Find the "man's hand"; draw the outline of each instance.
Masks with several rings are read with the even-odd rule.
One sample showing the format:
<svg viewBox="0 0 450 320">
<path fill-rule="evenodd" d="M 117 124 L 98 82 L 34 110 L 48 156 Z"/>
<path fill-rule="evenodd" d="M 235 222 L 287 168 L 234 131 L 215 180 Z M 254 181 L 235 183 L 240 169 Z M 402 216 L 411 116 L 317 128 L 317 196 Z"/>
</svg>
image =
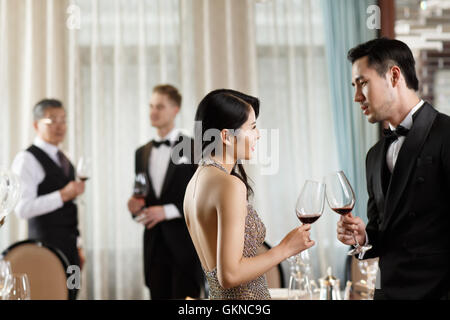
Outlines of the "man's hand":
<svg viewBox="0 0 450 320">
<path fill-rule="evenodd" d="M 85 182 L 81 181 L 70 181 L 65 187 L 60 190 L 59 190 L 63 202 L 67 202 L 72 200 L 76 198 L 80 194 L 84 193 L 85 187 Z"/>
<path fill-rule="evenodd" d="M 148 229 L 149 229 L 153 228 L 156 224 L 166 219 L 164 208 L 163 206 L 152 206 L 143 210 L 141 214 L 139 216 L 137 221 L 142 224 Z"/>
<path fill-rule="evenodd" d="M 362 245 L 366 243 L 365 225 L 362 219 L 358 217 L 353 217 L 351 213 L 341 216 L 337 224 L 337 239 L 343 243 L 347 245 L 356 245 L 352 234 L 354 233 L 359 244 Z"/>
<path fill-rule="evenodd" d="M 130 212 L 134 215 L 135 215 L 142 210 L 141 209 L 145 206 L 145 200 L 141 198 L 139 198 L 131 197 L 128 202 L 128 208 Z"/>
</svg>

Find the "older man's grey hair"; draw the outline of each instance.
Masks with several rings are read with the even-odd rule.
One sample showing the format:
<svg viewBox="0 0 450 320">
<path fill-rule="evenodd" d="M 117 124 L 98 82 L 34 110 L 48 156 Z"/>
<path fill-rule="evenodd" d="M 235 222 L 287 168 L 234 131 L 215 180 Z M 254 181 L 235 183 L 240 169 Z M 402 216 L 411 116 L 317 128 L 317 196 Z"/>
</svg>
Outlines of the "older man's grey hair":
<svg viewBox="0 0 450 320">
<path fill-rule="evenodd" d="M 47 109 L 54 108 L 60 108 L 64 109 L 61 101 L 54 99 L 43 99 L 36 104 L 33 109 L 33 117 L 35 121 L 37 121 L 43 118 Z"/>
</svg>

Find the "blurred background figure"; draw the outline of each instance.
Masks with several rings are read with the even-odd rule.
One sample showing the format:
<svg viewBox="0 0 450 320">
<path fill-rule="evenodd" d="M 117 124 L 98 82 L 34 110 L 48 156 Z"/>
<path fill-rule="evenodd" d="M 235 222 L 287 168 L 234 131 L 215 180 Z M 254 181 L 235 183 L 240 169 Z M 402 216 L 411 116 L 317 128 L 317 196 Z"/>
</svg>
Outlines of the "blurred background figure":
<svg viewBox="0 0 450 320">
<path fill-rule="evenodd" d="M 15 211 L 17 216 L 28 221 L 28 238 L 41 241 L 50 246 L 61 250 L 68 260 L 70 265 L 76 265 L 82 268 L 84 263 L 84 255 L 81 245 L 80 234 L 78 228 L 77 206 L 74 200 L 85 191 L 85 183 L 81 181 L 75 181 L 75 170 L 70 161 L 58 147 L 64 140 L 67 128 L 66 123 L 66 114 L 61 101 L 50 99 L 45 99 L 40 101 L 34 106 L 33 113 L 34 120 L 33 124 L 36 134 L 33 144 L 25 150 L 18 153 L 12 164 L 12 171 L 20 177 L 22 185 L 23 192 Z M 72 293 L 72 298 L 77 295 Z"/>
<path fill-rule="evenodd" d="M 187 185 L 196 169 L 191 153 L 193 141 L 175 128 L 175 119 L 180 109 L 182 97 L 176 88 L 170 85 L 158 85 L 153 90 L 150 102 L 150 117 L 151 125 L 157 129 L 157 137 L 136 151 L 135 162 L 136 175 L 143 174 L 147 176 L 148 186 L 144 192 L 135 189 L 134 194 L 128 201 L 129 211 L 135 216 L 135 220 L 145 226 L 144 237 L 144 262 L 145 282 L 150 291 L 152 299 L 183 299 L 188 296 L 195 298 L 200 296 L 202 284 L 202 273 L 199 261 L 185 224 L 183 208 L 183 201 Z M 171 156 L 173 148 L 180 143 L 185 144 L 182 152 L 188 150 L 186 154 L 179 154 L 179 160 Z"/>
</svg>

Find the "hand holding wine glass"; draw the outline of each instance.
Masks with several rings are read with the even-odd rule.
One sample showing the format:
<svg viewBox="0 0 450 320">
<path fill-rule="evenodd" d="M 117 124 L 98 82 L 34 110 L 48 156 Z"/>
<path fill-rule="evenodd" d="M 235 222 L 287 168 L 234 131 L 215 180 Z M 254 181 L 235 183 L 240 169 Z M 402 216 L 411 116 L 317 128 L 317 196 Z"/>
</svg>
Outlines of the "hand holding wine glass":
<svg viewBox="0 0 450 320">
<path fill-rule="evenodd" d="M 366 243 L 366 238 L 365 229 L 366 227 L 363 221 L 360 217 L 353 216 L 352 213 L 345 215 L 341 215 L 339 220 L 337 224 L 337 238 L 343 243 L 347 245 L 354 246 L 356 242 L 355 243 L 355 238 L 358 243 Z"/>
<path fill-rule="evenodd" d="M 303 225 L 302 227 L 307 227 L 307 230 L 309 233 L 310 225 L 316 221 L 321 217 L 323 211 L 325 194 L 325 184 L 314 181 L 307 180 L 304 185 L 300 194 L 297 200 L 295 209 L 296 215 Z"/>
<path fill-rule="evenodd" d="M 364 224 L 360 218 L 351 216 L 351 212 L 354 207 L 356 199 L 354 192 L 348 180 L 343 171 L 339 171 L 331 174 L 325 178 L 327 187 L 326 194 L 328 203 L 331 209 L 342 216 L 338 224 L 338 239 L 345 243 L 354 245 L 356 247 L 349 251 L 348 255 L 362 254 L 371 249 L 371 245 L 359 245 L 364 241 L 358 241 L 357 236 L 362 240 L 365 239 Z"/>
<path fill-rule="evenodd" d="M 315 242 L 310 239 L 310 235 L 311 225 L 307 224 L 296 228 L 289 232 L 283 239 L 280 243 L 286 250 L 285 251 L 289 258 L 295 258 L 293 256 L 303 251 L 308 249 L 313 246 L 314 246 Z"/>
<path fill-rule="evenodd" d="M 325 190 L 325 184 L 319 182 L 307 180 L 304 185 L 300 194 L 297 200 L 296 207 L 295 209 L 297 218 L 303 223 L 303 227 L 310 227 L 310 224 L 314 223 L 321 217 L 323 210 L 324 206 Z M 307 296 L 312 300 L 313 294 L 310 282 L 311 280 L 309 276 L 305 275 L 303 280 L 305 281 L 306 287 Z M 291 284 L 292 277 L 290 280 L 290 286 Z"/>
<path fill-rule="evenodd" d="M 140 215 L 145 207 L 145 200 L 149 192 L 149 188 L 150 188 L 148 179 L 145 173 L 141 172 L 136 175 L 134 185 L 132 198 L 128 201 L 128 207 L 130 211 L 135 217 L 134 219 L 139 222 L 142 217 Z"/>
</svg>

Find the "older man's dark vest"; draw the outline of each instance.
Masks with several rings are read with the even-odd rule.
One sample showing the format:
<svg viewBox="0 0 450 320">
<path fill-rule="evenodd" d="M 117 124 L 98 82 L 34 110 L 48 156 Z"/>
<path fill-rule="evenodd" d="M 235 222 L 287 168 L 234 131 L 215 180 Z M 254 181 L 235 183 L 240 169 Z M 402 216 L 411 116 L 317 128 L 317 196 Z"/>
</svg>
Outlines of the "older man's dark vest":
<svg viewBox="0 0 450 320">
<path fill-rule="evenodd" d="M 28 224 L 29 228 L 28 233 L 30 239 L 54 242 L 53 240 L 64 242 L 69 241 L 74 242 L 79 234 L 78 229 L 77 206 L 71 201 L 64 203 L 64 206 L 54 211 L 29 219 Z M 33 145 L 26 150 L 35 156 L 44 169 L 45 175 L 44 179 L 38 187 L 38 196 L 48 194 L 61 189 L 71 181 L 75 179 L 75 172 L 72 164 L 70 164 L 70 173 L 68 178 L 64 173 L 61 167 L 57 164 L 41 149 Z"/>
</svg>

